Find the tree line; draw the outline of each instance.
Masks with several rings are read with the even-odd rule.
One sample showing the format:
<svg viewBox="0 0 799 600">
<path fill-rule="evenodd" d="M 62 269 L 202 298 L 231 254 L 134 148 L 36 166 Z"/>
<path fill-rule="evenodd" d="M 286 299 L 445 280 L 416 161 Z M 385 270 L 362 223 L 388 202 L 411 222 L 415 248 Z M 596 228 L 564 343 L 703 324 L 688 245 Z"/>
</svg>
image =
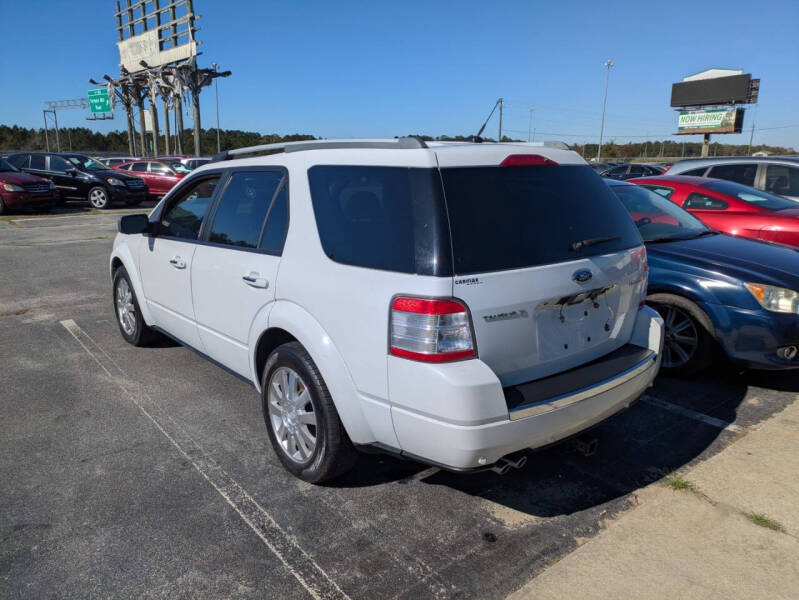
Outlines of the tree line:
<svg viewBox="0 0 799 600">
<path fill-rule="evenodd" d="M 679 140 L 650 140 L 620 144 L 610 141 L 602 144 L 602 158 L 621 159 L 645 158 L 650 159 L 700 156 L 702 142 L 683 142 Z M 62 151 L 72 150 L 86 152 L 128 154 L 128 137 L 126 131 L 97 132 L 85 127 L 60 127 L 60 143 Z M 317 139 L 314 135 L 297 133 L 288 135 L 266 134 L 248 131 L 223 129 L 219 131 L 222 150 L 271 143 Z M 0 125 L 0 151 L 25 150 L 46 150 L 45 130 L 15 126 Z M 737 145 L 714 142 L 710 144 L 710 156 L 745 156 L 751 152 L 764 151 L 770 154 L 793 154 L 797 152 L 792 148 L 760 144 L 750 147 L 746 144 Z M 216 129 L 201 129 L 202 154 L 209 155 L 216 153 L 217 145 Z M 472 135 L 446 135 L 432 136 L 424 134 L 410 134 L 427 141 L 471 141 Z M 595 157 L 597 153 L 597 144 L 573 144 L 569 146 L 587 159 Z M 188 153 L 194 152 L 193 129 L 184 129 L 184 147 Z M 50 148 L 56 150 L 55 130 L 49 130 Z M 502 142 L 524 141 L 503 136 Z M 494 138 L 486 137 L 484 141 L 493 142 Z"/>
</svg>

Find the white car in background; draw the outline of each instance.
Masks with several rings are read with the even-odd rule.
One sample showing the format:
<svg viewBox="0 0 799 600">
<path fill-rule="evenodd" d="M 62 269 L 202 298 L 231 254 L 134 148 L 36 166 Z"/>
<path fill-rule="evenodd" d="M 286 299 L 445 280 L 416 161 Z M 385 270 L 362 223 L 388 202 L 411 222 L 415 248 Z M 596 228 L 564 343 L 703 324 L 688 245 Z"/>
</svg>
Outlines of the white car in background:
<svg viewBox="0 0 799 600">
<path fill-rule="evenodd" d="M 501 473 L 527 460 L 518 451 L 547 445 L 591 427 L 633 403 L 652 382 L 659 368 L 663 338 L 662 318 L 644 304 L 647 285 L 646 252 L 637 230 L 621 203 L 577 153 L 540 144 L 425 143 L 414 138 L 296 142 L 235 150 L 190 174 L 148 215 L 122 216 L 110 259 L 114 304 L 122 337 L 134 345 L 145 345 L 158 334 L 168 335 L 251 383 L 260 392 L 267 433 L 278 457 L 289 471 L 312 483 L 332 478 L 351 467 L 358 447 L 394 453 L 456 471 L 492 469 Z"/>
</svg>

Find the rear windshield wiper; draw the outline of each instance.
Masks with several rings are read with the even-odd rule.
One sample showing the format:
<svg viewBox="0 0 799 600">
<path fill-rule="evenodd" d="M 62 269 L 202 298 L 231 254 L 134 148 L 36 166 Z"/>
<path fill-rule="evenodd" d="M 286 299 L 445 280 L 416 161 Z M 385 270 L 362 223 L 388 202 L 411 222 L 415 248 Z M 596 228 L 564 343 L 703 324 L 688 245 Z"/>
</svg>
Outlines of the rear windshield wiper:
<svg viewBox="0 0 799 600">
<path fill-rule="evenodd" d="M 619 240 L 622 238 L 619 236 L 609 236 L 607 237 L 603 237 L 587 239 L 572 243 L 570 247 L 571 250 L 576 252 L 585 247 L 596 245 L 607 242 Z"/>
</svg>

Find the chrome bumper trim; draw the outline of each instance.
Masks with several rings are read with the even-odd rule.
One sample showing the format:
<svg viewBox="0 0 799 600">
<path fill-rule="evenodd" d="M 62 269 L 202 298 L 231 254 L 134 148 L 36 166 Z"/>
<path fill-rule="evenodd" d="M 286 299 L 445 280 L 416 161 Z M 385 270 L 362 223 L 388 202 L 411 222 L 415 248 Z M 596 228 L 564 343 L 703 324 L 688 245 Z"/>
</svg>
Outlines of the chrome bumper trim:
<svg viewBox="0 0 799 600">
<path fill-rule="evenodd" d="M 601 394 L 619 386 L 637 377 L 655 366 L 657 362 L 658 355 L 652 351 L 644 360 L 613 377 L 572 393 L 545 400 L 537 403 L 519 406 L 509 411 L 509 419 L 513 421 L 563 408 L 588 398 Z"/>
</svg>

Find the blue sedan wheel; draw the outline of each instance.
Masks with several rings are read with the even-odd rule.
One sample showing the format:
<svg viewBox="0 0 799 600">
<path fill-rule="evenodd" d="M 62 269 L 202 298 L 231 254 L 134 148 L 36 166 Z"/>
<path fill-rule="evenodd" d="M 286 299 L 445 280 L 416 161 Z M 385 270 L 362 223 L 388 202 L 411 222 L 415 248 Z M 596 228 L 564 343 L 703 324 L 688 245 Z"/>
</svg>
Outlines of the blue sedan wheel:
<svg viewBox="0 0 799 600">
<path fill-rule="evenodd" d="M 699 342 L 699 337 L 696 326 L 689 314 L 674 306 L 662 306 L 660 312 L 664 320 L 665 326 L 664 354 L 662 365 L 668 368 L 680 368 L 688 364 L 696 352 Z"/>
<path fill-rule="evenodd" d="M 662 367 L 664 374 L 675 376 L 689 376 L 699 372 L 711 364 L 715 355 L 716 344 L 705 323 L 710 323 L 706 315 L 691 301 L 679 296 L 668 294 L 652 294 L 647 301 L 657 310 L 664 320 L 664 341 Z"/>
</svg>

